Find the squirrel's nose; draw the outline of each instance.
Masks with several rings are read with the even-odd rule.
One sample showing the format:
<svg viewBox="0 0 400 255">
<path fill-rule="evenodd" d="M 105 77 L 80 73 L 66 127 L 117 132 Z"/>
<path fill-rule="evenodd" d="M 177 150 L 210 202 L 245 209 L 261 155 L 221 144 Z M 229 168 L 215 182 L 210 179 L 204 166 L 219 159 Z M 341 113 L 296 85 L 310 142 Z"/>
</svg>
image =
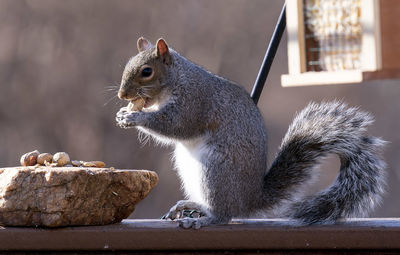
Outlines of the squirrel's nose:
<svg viewBox="0 0 400 255">
<path fill-rule="evenodd" d="M 120 89 L 119 89 L 118 93 L 118 97 L 121 99 L 127 99 L 127 93 L 128 95 L 127 91 Z"/>
</svg>

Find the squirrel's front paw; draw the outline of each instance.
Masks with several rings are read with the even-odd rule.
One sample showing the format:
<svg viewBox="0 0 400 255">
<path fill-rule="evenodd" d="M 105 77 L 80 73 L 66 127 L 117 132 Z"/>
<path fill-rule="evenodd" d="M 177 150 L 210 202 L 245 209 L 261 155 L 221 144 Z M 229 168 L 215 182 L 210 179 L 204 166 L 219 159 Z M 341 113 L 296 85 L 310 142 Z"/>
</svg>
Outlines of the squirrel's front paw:
<svg viewBox="0 0 400 255">
<path fill-rule="evenodd" d="M 135 120 L 135 116 L 137 113 L 129 111 L 128 111 L 127 107 L 123 107 L 117 112 L 116 117 L 116 121 L 118 126 L 122 128 L 130 128 L 136 126 L 137 124 Z"/>
</svg>

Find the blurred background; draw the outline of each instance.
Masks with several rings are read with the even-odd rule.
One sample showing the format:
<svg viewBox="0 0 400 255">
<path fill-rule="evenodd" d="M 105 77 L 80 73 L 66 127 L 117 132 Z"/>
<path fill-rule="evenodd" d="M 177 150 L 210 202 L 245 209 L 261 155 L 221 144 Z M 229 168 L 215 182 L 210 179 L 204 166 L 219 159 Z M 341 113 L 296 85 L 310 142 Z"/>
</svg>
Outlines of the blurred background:
<svg viewBox="0 0 400 255">
<path fill-rule="evenodd" d="M 116 168 L 155 170 L 159 176 L 159 184 L 138 206 L 131 218 L 158 218 L 178 200 L 183 198 L 179 182 L 170 160 L 172 148 L 161 148 L 152 143 L 141 146 L 135 130 L 123 130 L 115 126 L 114 117 L 119 108 L 126 104 L 115 97 L 117 91 L 110 91 L 110 86 L 118 86 L 125 63 L 129 58 L 137 53 L 136 40 L 142 35 L 154 42 L 161 37 L 165 38 L 170 46 L 188 58 L 215 73 L 241 84 L 250 92 L 283 3 L 278 0 L 185 0 L 113 0 L 58 1 L 46 0 L 0 0 L 0 167 L 15 166 L 23 153 L 37 149 L 42 152 L 67 151 L 74 160 L 101 160 Z M 269 162 L 270 164 L 295 113 L 312 101 L 340 99 L 352 106 L 358 106 L 372 113 L 377 118 L 369 132 L 390 142 L 385 151 L 385 157 L 388 163 L 388 190 L 383 205 L 373 213 L 372 217 L 389 217 L 400 216 L 400 201 L 397 197 L 400 191 L 400 158 L 397 154 L 400 150 L 399 120 L 400 104 L 400 80 L 366 82 L 361 84 L 281 88 L 280 76 L 287 73 L 287 51 L 285 34 L 278 52 L 259 103 L 269 134 Z M 311 190 L 316 191 L 328 185 L 335 177 L 339 166 L 338 159 L 332 157 L 322 166 L 321 178 Z"/>
</svg>

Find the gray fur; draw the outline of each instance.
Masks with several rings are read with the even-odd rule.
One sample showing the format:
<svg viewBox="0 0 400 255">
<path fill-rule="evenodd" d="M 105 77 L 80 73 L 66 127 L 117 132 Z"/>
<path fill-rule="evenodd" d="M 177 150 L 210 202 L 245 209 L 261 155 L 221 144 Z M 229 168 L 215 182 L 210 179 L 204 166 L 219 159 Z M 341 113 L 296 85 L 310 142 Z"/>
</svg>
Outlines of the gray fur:
<svg viewBox="0 0 400 255">
<path fill-rule="evenodd" d="M 209 72 L 181 56 L 176 52 L 170 49 L 167 63 L 157 56 L 157 45 L 141 52 L 129 61 L 124 71 L 121 89 L 145 86 L 135 82 L 135 76 L 141 65 L 152 63 L 158 78 L 151 83 L 163 92 L 153 99 L 160 102 L 160 108 L 154 111 L 129 112 L 125 107 L 119 111 L 116 118 L 118 125 L 124 128 L 136 127 L 162 141 L 174 145 L 179 177 L 182 178 L 184 190 L 189 200 L 179 201 L 166 216 L 170 219 L 177 219 L 184 209 L 195 209 L 200 211 L 206 216 L 196 219 L 180 219 L 182 227 L 198 227 L 210 224 L 229 222 L 234 217 L 248 217 L 258 210 L 270 211 L 288 201 L 288 211 L 283 215 L 298 219 L 307 224 L 333 222 L 341 217 L 355 216 L 371 208 L 378 203 L 383 192 L 385 163 L 379 159 L 383 142 L 378 139 L 364 134 L 366 128 L 372 121 L 371 115 L 337 102 L 316 104 L 312 103 L 298 114 L 282 142 L 281 149 L 271 167 L 267 171 L 267 135 L 260 112 L 246 91 L 234 83 Z M 341 169 L 338 178 L 330 188 L 310 198 L 296 201 L 294 196 L 311 177 L 316 166 L 329 153 L 337 153 L 341 160 Z M 178 162 L 188 155 L 192 159 L 198 171 L 183 166 Z M 198 179 L 192 179 L 190 170 Z M 193 180 L 198 180 L 193 183 L 184 183 Z"/>
<path fill-rule="evenodd" d="M 333 153 L 339 156 L 341 163 L 339 174 L 336 180 L 328 189 L 310 197 L 297 201 L 291 205 L 287 216 L 299 219 L 307 224 L 333 222 L 342 217 L 364 216 L 380 202 L 385 187 L 385 164 L 380 158 L 381 151 L 384 144 L 382 140 L 365 134 L 366 129 L 373 121 L 372 116 L 355 108 L 347 108 L 345 104 L 337 102 L 329 102 L 319 104 L 311 103 L 300 113 L 295 118 L 283 140 L 280 150 L 265 178 L 264 197 L 266 206 L 272 206 L 281 202 L 285 199 L 289 199 L 303 183 L 310 179 L 319 163 L 328 153 Z M 277 178 L 281 182 L 276 182 Z"/>
</svg>

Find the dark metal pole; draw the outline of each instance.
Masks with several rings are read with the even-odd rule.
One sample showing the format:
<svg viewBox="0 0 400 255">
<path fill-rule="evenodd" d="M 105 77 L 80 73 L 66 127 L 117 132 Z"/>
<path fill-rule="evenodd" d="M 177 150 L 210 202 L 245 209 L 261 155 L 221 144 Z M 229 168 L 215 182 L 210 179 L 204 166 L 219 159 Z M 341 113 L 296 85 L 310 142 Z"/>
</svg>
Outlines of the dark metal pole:
<svg viewBox="0 0 400 255">
<path fill-rule="evenodd" d="M 280 14 L 278 21 L 273 34 L 265 55 L 260 69 L 251 94 L 251 97 L 254 101 L 256 105 L 259 99 L 266 80 L 271 66 L 273 61 L 281 39 L 286 26 L 286 3 L 285 3 Z"/>
</svg>

